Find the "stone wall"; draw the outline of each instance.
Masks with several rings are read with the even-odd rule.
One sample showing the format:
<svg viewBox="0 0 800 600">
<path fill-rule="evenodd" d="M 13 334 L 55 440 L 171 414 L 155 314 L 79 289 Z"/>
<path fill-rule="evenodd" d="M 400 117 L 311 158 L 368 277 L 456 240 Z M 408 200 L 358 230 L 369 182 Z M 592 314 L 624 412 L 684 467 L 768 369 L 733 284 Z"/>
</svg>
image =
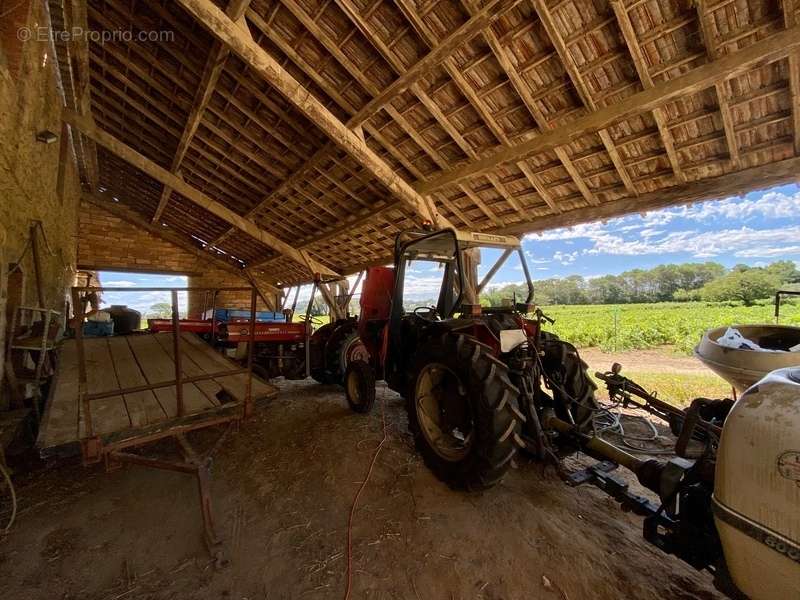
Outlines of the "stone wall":
<svg viewBox="0 0 800 600">
<path fill-rule="evenodd" d="M 56 81 L 56 64 L 50 43 L 39 41 L 19 42 L 16 32 L 19 26 L 45 23 L 44 2 L 18 2 L 9 18 L 3 17 L 0 32 L 0 231 L 1 254 L 6 264 L 20 262 L 21 280 L 8 289 L 9 309 L 19 298 L 24 304 L 39 305 L 31 251 L 25 252 L 32 224 L 41 222 L 38 250 L 41 258 L 41 281 L 45 307 L 63 311 L 66 293 L 74 274 L 79 183 L 74 162 L 68 162 L 64 176 L 63 196 L 58 193 L 57 187 L 60 140 L 49 144 L 36 141 L 37 132 L 48 130 L 60 136 L 62 103 Z M 0 329 L 5 329 L 6 310 L 0 307 Z M 4 361 L 0 360 L 0 381 Z"/>
</svg>

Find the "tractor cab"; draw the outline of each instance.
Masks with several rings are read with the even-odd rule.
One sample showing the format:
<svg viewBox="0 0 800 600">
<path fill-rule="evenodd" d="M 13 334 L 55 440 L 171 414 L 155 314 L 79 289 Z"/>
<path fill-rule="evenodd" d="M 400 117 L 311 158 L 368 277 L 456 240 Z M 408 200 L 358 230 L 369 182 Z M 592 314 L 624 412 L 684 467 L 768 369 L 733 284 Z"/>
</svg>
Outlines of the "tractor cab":
<svg viewBox="0 0 800 600">
<path fill-rule="evenodd" d="M 418 350 L 430 340 L 446 333 L 463 334 L 491 348 L 496 355 L 508 352 L 538 333 L 538 322 L 525 318 L 533 309 L 533 286 L 519 239 L 507 236 L 444 229 L 437 231 L 407 231 L 399 234 L 395 242 L 393 267 L 374 267 L 368 270 L 361 294 L 361 313 L 358 327 L 359 335 L 370 354 L 370 364 L 376 375 L 401 394 L 406 392 Z M 479 295 L 513 254 L 517 254 L 525 279 L 523 287 L 524 296 L 507 298 L 500 306 L 480 306 Z M 406 297 L 408 284 L 420 272 L 430 274 L 439 287 L 433 291 L 433 304 L 421 305 Z M 482 249 L 498 256 L 482 279 L 478 280 L 478 267 Z"/>
</svg>

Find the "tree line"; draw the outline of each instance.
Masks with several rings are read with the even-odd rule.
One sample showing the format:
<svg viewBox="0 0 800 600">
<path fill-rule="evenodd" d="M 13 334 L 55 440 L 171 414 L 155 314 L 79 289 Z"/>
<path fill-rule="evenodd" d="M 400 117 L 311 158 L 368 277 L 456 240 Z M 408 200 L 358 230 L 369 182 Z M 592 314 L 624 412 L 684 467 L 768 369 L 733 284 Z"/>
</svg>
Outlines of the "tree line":
<svg viewBox="0 0 800 600">
<path fill-rule="evenodd" d="M 586 278 L 579 275 L 534 281 L 536 302 L 541 305 L 562 304 L 607 304 L 646 303 L 672 301 L 739 301 L 748 306 L 758 300 L 770 297 L 781 287 L 800 282 L 800 272 L 793 261 L 784 260 L 774 262 L 764 267 L 753 267 L 741 264 L 728 269 L 716 262 L 673 264 L 660 265 L 651 269 L 633 269 L 620 274 Z M 524 299 L 526 295 L 526 285 L 521 283 L 488 290 L 481 295 L 481 304 L 486 305 L 501 305 L 504 299 L 513 298 Z"/>
</svg>

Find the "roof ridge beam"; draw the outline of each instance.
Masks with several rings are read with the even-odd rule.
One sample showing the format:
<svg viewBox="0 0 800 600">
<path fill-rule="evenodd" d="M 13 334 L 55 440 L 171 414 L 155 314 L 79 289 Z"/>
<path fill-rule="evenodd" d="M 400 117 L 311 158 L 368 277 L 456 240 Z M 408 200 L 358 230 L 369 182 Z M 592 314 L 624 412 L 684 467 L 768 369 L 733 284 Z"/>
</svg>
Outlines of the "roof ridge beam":
<svg viewBox="0 0 800 600">
<path fill-rule="evenodd" d="M 441 173 L 426 181 L 415 184 L 417 192 L 424 194 L 459 181 L 466 177 L 476 176 L 487 172 L 503 164 L 534 154 L 552 150 L 557 146 L 567 143 L 574 137 L 588 133 L 593 133 L 625 118 L 653 110 L 683 95 L 713 86 L 716 82 L 760 64 L 783 58 L 800 46 L 800 26 L 795 26 L 714 61 L 705 64 L 677 78 L 663 82 L 594 112 L 578 118 L 558 128 L 516 145 L 496 151 L 468 164 Z"/>
</svg>

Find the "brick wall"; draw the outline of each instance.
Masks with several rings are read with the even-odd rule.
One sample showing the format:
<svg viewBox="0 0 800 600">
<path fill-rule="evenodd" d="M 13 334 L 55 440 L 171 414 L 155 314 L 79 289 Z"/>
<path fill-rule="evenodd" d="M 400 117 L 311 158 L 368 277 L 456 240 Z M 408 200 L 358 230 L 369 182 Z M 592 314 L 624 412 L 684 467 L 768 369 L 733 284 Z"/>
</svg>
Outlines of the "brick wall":
<svg viewBox="0 0 800 600">
<path fill-rule="evenodd" d="M 195 255 L 169 242 L 135 226 L 110 213 L 85 202 L 81 204 L 79 222 L 78 263 L 81 268 L 100 270 L 101 269 L 190 274 L 197 273 L 208 267 L 207 261 L 202 261 Z"/>
<path fill-rule="evenodd" d="M 189 275 L 189 287 L 242 287 L 251 285 L 246 279 L 214 264 L 212 259 L 199 256 L 130 223 L 94 205 L 82 203 L 80 214 L 78 254 L 78 266 L 84 269 L 134 271 L 158 273 L 177 273 Z M 250 309 L 250 292 L 229 292 L 218 295 L 217 306 Z M 199 316 L 204 307 L 205 293 L 189 293 L 189 314 L 193 317 Z M 259 298 L 257 310 L 267 310 L 264 304 Z"/>
</svg>

